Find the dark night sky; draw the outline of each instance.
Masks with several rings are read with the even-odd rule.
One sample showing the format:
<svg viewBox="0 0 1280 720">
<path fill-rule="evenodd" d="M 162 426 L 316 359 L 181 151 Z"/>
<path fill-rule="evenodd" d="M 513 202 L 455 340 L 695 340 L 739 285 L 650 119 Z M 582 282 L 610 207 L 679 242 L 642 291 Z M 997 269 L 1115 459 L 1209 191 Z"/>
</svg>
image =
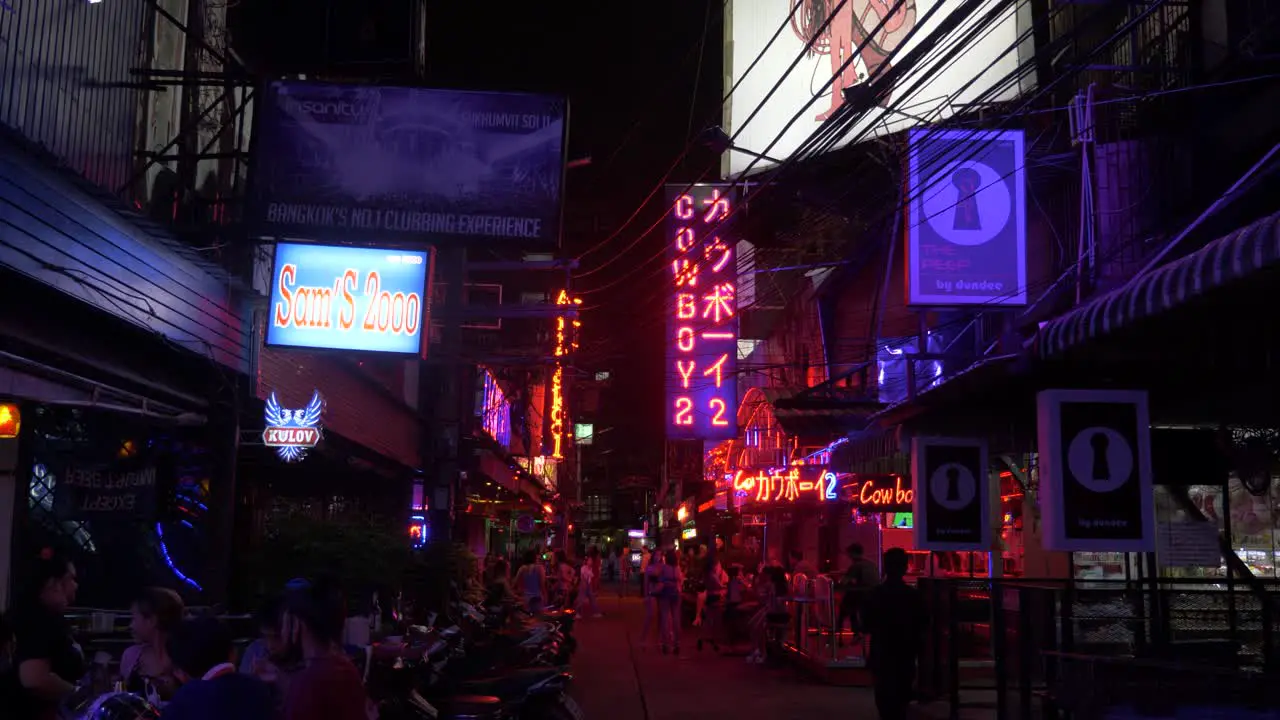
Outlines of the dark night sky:
<svg viewBox="0 0 1280 720">
<path fill-rule="evenodd" d="M 573 2 L 496 5 L 480 3 L 438 3 L 430 10 L 430 83 L 479 89 L 564 93 L 570 96 L 570 158 L 593 157 L 593 166 L 571 170 L 566 191 L 565 254 L 575 256 L 609 237 L 639 205 L 684 148 L 689 135 L 692 103 L 694 131 L 718 122 L 722 47 L 721 0 L 665 0 L 637 3 Z M 658 262 L 636 267 L 662 250 L 661 231 L 645 238 L 608 267 L 581 280 L 577 288 L 586 291 L 582 364 L 590 369 L 608 369 L 614 372 L 614 389 L 605 400 L 597 426 L 617 428 L 610 438 L 624 456 L 643 458 L 637 471 L 652 470 L 660 456 L 662 432 L 662 310 L 653 289 Z M 636 220 L 606 246 L 584 258 L 580 272 L 590 272 L 628 246 L 663 212 L 659 194 Z M 692 181 L 713 159 L 699 150 L 672 177 L 673 181 Z M 708 3 L 712 4 L 699 81 L 699 48 L 706 26 Z"/>
</svg>

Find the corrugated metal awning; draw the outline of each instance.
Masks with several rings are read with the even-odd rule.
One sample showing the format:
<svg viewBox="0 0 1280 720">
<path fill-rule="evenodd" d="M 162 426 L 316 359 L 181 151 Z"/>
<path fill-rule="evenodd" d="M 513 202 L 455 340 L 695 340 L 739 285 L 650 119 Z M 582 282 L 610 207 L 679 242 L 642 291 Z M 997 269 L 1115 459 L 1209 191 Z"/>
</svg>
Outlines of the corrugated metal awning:
<svg viewBox="0 0 1280 720">
<path fill-rule="evenodd" d="M 1091 339 L 1098 338 L 1148 317 L 1154 316 L 1265 268 L 1280 265 L 1280 213 L 1276 213 L 1216 240 L 1197 251 L 1161 267 L 1120 289 L 1104 295 L 1049 322 L 1039 331 L 1036 344 L 1040 357 L 1052 356 Z"/>
</svg>

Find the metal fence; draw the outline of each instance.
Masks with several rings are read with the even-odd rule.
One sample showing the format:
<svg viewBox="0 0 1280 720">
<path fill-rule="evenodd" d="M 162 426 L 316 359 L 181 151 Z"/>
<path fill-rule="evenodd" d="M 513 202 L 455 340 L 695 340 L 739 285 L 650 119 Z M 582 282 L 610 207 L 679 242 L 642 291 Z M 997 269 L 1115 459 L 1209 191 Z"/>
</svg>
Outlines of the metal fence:
<svg viewBox="0 0 1280 720">
<path fill-rule="evenodd" d="M 0 3 L 0 123 L 23 135 L 96 185 L 114 189 L 127 181 L 134 168 L 134 142 L 141 97 L 130 70 L 145 63 L 149 38 L 147 22 L 152 12 L 146 3 L 137 1 L 94 3 L 77 0 L 5 0 Z"/>
<path fill-rule="evenodd" d="M 1091 581 L 976 579 L 922 579 L 919 586 L 929 611 L 932 626 L 919 662 L 920 693 L 949 703 L 953 719 L 966 707 L 989 707 L 1000 720 L 1038 718 L 1120 718 L 1123 707 L 1141 705 L 1154 693 L 1153 682 L 1174 682 L 1183 694 L 1162 693 L 1184 707 L 1197 707 L 1208 698 L 1219 697 L 1216 713 L 1258 705 L 1280 709 L 1276 694 L 1265 692 L 1265 678 L 1280 669 L 1280 583 L 1266 586 L 1264 591 L 1197 580 Z M 1231 692 L 1205 693 L 1223 672 L 1234 678 Z M 1179 667 L 1179 676 L 1149 672 L 1152 667 Z M 1103 675 L 1112 682 L 1081 682 L 1090 675 Z M 1252 716 L 1199 714 L 1198 719 Z"/>
</svg>

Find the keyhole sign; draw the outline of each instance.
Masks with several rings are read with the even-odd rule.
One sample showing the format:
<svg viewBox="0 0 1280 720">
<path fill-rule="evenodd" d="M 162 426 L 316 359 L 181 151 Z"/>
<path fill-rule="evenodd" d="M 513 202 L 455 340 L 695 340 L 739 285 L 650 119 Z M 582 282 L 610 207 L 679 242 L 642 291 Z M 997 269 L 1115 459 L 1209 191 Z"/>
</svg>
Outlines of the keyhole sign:
<svg viewBox="0 0 1280 720">
<path fill-rule="evenodd" d="M 947 469 L 946 474 L 947 483 L 946 484 L 946 490 L 944 494 L 944 500 L 949 503 L 958 502 L 958 492 L 960 469 L 954 466 Z"/>
<path fill-rule="evenodd" d="M 980 186 L 981 178 L 977 171 L 968 167 L 963 167 L 955 171 L 952 176 L 952 183 L 958 191 L 953 227 L 956 230 L 981 230 L 981 221 L 976 197 Z"/>
<path fill-rule="evenodd" d="M 1109 439 L 1103 432 L 1097 432 L 1089 439 L 1093 454 L 1092 473 L 1094 482 L 1105 483 L 1112 479 L 1108 459 Z"/>
</svg>

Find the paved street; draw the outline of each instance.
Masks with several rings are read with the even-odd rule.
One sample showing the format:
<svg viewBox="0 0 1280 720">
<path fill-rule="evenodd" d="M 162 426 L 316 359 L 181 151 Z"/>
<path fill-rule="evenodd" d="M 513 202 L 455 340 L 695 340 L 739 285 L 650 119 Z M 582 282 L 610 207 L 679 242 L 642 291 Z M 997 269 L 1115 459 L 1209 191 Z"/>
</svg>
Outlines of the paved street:
<svg viewBox="0 0 1280 720">
<path fill-rule="evenodd" d="M 831 687 L 814 682 L 787 668 L 776 669 L 747 664 L 741 657 L 720 657 L 709 651 L 698 653 L 693 642 L 685 641 L 680 659 L 663 655 L 655 649 L 641 649 L 638 636 L 642 625 L 642 606 L 637 596 L 619 600 L 614 589 L 602 591 L 603 619 L 582 619 L 576 627 L 581 646 L 574 660 L 575 694 L 590 720 L 737 720 L 748 716 L 773 720 L 812 720 L 816 718 L 877 718 L 870 689 Z M 918 718 L 947 717 L 943 705 L 914 709 Z"/>
</svg>

